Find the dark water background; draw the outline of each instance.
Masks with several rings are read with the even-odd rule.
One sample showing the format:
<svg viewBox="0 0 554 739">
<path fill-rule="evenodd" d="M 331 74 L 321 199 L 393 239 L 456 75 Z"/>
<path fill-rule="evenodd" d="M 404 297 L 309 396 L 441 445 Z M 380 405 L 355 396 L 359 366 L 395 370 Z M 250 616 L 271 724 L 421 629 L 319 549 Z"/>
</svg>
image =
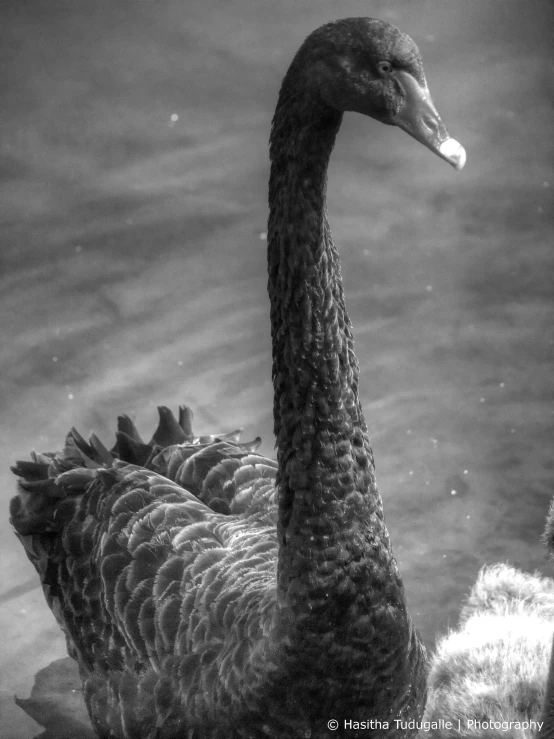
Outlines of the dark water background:
<svg viewBox="0 0 554 739">
<path fill-rule="evenodd" d="M 329 214 L 335 240 L 341 249 L 346 294 L 362 370 L 361 393 L 373 443 L 386 517 L 416 623 L 429 645 L 455 621 L 464 597 L 482 564 L 502 561 L 552 574 L 539 541 L 554 483 L 553 281 L 550 50 L 553 7 L 547 0 L 308 2 L 186 0 L 4 0 L 0 5 L 0 209 L 0 392 L 2 467 L 0 625 L 1 631 L 0 710 L 7 739 L 29 739 L 41 731 L 28 712 L 50 727 L 49 737 L 75 736 L 82 715 L 74 669 L 65 656 L 64 640 L 43 600 L 35 572 L 9 529 L 6 506 L 15 486 L 7 465 L 31 450 L 58 449 L 71 425 L 111 441 L 117 413 L 135 413 L 146 435 L 155 422 L 155 405 L 192 404 L 198 432 L 245 427 L 245 437 L 264 436 L 263 452 L 272 454 L 269 319 L 265 283 L 267 135 L 280 80 L 299 42 L 315 27 L 338 16 L 371 15 L 391 21 L 415 37 L 423 54 L 430 88 L 451 132 L 468 150 L 468 164 L 460 175 L 400 131 L 351 114 L 345 118 L 330 169 Z M 22 711 L 12 696 L 27 697 L 42 667 L 39 700 Z"/>
</svg>

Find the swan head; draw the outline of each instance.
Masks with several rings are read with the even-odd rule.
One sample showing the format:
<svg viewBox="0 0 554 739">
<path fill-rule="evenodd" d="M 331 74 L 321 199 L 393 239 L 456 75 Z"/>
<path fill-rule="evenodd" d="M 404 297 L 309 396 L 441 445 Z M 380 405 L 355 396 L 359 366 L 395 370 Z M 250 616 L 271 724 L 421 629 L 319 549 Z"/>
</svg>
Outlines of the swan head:
<svg viewBox="0 0 554 739">
<path fill-rule="evenodd" d="M 369 18 L 346 18 L 325 25 L 317 29 L 306 39 L 295 60 L 302 69 L 303 82 L 324 104 L 337 111 L 354 111 L 371 117 L 383 123 L 398 126 L 458 170 L 463 168 L 466 157 L 464 148 L 450 136 L 432 100 L 425 77 L 421 56 L 416 44 L 409 36 L 387 22 Z"/>
</svg>

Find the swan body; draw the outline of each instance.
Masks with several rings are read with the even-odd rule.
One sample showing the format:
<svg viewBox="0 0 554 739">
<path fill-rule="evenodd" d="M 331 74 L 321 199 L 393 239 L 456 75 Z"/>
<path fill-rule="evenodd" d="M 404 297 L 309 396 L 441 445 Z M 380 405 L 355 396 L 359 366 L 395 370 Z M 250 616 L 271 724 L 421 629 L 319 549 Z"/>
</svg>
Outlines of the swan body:
<svg viewBox="0 0 554 739">
<path fill-rule="evenodd" d="M 194 437 L 188 409 L 182 407 L 179 420 L 162 408 L 159 428 L 146 445 L 127 416 L 120 419 L 117 445 L 110 453 L 93 434 L 88 443 L 72 430 L 61 453 L 37 455 L 13 468 L 22 480 L 11 507 L 13 524 L 39 574 L 48 603 L 66 635 L 68 651 L 78 662 L 89 715 L 99 737 L 125 739 L 258 739 L 262 737 L 321 739 L 340 736 L 411 737 L 425 704 L 427 665 L 425 649 L 408 613 L 402 582 L 392 553 L 374 473 L 374 462 L 358 393 L 358 365 L 344 299 L 338 254 L 332 242 L 325 207 L 327 165 L 344 111 L 355 111 L 401 128 L 460 170 L 466 158 L 462 147 L 451 139 L 431 100 L 416 43 L 387 22 L 350 17 L 314 30 L 301 47 L 284 78 L 272 126 L 270 153 L 268 264 L 273 350 L 274 418 L 278 462 L 257 456 L 254 443 L 244 445 L 234 436 Z"/>
</svg>

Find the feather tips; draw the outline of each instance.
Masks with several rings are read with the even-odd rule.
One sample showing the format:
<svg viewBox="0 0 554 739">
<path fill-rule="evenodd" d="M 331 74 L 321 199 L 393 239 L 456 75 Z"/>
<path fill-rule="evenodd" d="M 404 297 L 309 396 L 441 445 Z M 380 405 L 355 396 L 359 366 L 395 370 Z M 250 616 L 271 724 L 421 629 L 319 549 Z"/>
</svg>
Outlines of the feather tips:
<svg viewBox="0 0 554 739">
<path fill-rule="evenodd" d="M 205 715 L 212 713 L 211 701 L 222 701 L 226 682 L 233 687 L 233 699 L 239 699 L 237 660 L 246 665 L 253 643 L 260 631 L 258 603 L 266 621 L 273 616 L 262 603 L 272 596 L 276 557 L 274 487 L 276 464 L 253 453 L 260 442 L 239 443 L 239 433 L 194 437 L 190 410 L 182 406 L 177 420 L 167 409 L 160 409 L 160 424 L 147 445 L 128 416 L 118 418 L 117 444 L 111 451 L 93 434 L 87 442 L 74 428 L 68 435 L 62 453 L 34 456 L 31 462 L 17 462 L 12 471 L 20 476 L 19 494 L 11 502 L 12 521 L 41 577 L 46 596 L 68 639 L 68 649 L 80 663 L 86 700 L 94 725 L 117 736 L 148 736 L 161 721 L 181 731 L 187 728 L 191 702 Z M 241 626 L 239 616 L 243 607 L 252 613 Z M 218 672 L 235 674 L 218 686 Z M 224 512 L 215 512 L 210 506 L 224 505 Z M 199 700 L 199 685 L 208 697 Z M 273 516 L 273 526 L 267 526 L 267 515 Z M 238 653 L 231 644 L 243 644 Z"/>
</svg>

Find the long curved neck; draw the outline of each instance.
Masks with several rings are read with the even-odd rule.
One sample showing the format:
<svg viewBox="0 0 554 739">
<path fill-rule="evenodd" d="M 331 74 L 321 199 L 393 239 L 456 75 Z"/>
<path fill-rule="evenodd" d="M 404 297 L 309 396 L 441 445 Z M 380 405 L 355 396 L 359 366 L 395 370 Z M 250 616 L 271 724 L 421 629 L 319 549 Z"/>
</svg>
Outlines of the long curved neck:
<svg viewBox="0 0 554 739">
<path fill-rule="evenodd" d="M 273 126 L 271 142 L 270 208 L 268 235 L 268 262 L 273 350 L 274 419 L 278 453 L 280 498 L 279 523 L 281 535 L 289 540 L 295 529 L 294 512 L 304 490 L 313 489 L 320 472 L 341 474 L 344 480 L 354 467 L 369 470 L 371 466 L 370 450 L 364 444 L 365 427 L 358 396 L 358 366 L 354 351 L 350 322 L 345 309 L 338 253 L 333 244 L 326 214 L 326 186 L 328 162 L 341 121 L 341 115 L 324 109 L 316 116 L 312 105 L 306 120 L 292 106 L 278 106 Z M 351 485 L 341 485 L 337 491 L 342 498 Z M 366 477 L 363 488 L 371 481 Z"/>
<path fill-rule="evenodd" d="M 384 524 L 380 497 L 375 483 L 373 458 L 358 394 L 358 365 L 354 352 L 351 325 L 345 308 L 339 259 L 326 218 L 326 183 L 328 162 L 341 121 L 342 115 L 296 90 L 285 79 L 273 123 L 270 147 L 271 168 L 269 192 L 268 264 L 273 348 L 274 417 L 278 462 L 280 560 L 279 565 L 279 598 L 288 600 L 287 592 L 296 590 L 296 580 L 310 578 L 307 572 L 330 566 L 321 552 L 339 543 L 347 560 L 367 560 L 370 552 L 373 561 L 359 571 L 373 586 L 380 573 L 398 583 L 397 599 L 404 597 Z"/>
<path fill-rule="evenodd" d="M 332 692 L 346 706 L 361 689 L 367 691 L 367 710 L 374 716 L 403 710 L 408 706 L 418 715 L 425 694 L 426 654 L 408 614 L 402 585 L 384 522 L 380 496 L 375 482 L 373 457 L 358 394 L 358 369 L 350 323 L 345 309 L 339 258 L 331 238 L 325 207 L 327 165 L 342 116 L 310 99 L 289 87 L 285 78 L 273 124 L 270 146 L 271 169 L 269 195 L 268 262 L 273 350 L 274 421 L 277 444 L 279 511 L 278 525 L 279 547 L 277 601 L 279 638 L 286 660 L 298 666 L 299 654 L 323 685 L 333 685 Z M 397 694 L 375 686 L 375 676 L 395 675 Z M 351 685 L 345 675 L 355 676 Z"/>
</svg>

